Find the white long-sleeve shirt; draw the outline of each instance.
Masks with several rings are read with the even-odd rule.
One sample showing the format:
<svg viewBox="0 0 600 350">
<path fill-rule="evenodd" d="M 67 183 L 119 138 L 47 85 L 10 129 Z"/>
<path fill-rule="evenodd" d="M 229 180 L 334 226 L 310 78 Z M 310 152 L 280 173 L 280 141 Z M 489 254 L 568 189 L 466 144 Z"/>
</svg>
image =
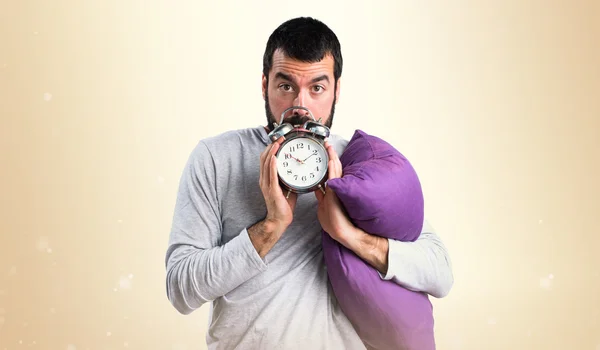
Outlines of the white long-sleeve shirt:
<svg viewBox="0 0 600 350">
<path fill-rule="evenodd" d="M 317 202 L 314 194 L 299 195 L 294 213 L 294 220 L 264 259 L 260 257 L 249 239 L 247 228 L 265 218 L 266 208 L 259 184 L 259 156 L 269 142 L 266 131 L 260 127 L 232 131 L 200 141 L 192 152 L 181 176 L 166 257 L 166 291 L 169 300 L 180 313 L 189 314 L 207 302 L 211 303 L 208 331 L 205 338 L 209 349 L 365 349 L 364 345 L 339 307 L 328 280 L 321 244 L 321 228 L 316 215 Z M 389 279 L 411 290 L 425 292 L 436 297 L 443 297 L 448 293 L 453 283 L 451 264 L 448 254 L 441 240 L 426 220 L 421 236 L 414 242 L 389 241 L 388 274 L 381 279 Z M 329 139 L 338 154 L 342 154 L 348 141 L 332 134 Z"/>
</svg>

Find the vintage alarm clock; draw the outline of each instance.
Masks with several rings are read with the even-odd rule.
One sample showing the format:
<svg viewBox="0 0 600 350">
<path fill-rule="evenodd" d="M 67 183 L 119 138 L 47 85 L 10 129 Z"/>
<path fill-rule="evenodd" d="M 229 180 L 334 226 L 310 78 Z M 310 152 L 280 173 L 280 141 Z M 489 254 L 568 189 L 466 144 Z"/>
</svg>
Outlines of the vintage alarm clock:
<svg viewBox="0 0 600 350">
<path fill-rule="evenodd" d="M 274 130 L 269 133 L 269 139 L 274 142 L 281 137 L 285 137 L 276 154 L 276 160 L 279 182 L 283 189 L 287 191 L 287 196 L 292 192 L 300 194 L 320 190 L 325 193 L 324 187 L 327 180 L 329 157 L 324 144 L 330 133 L 329 128 L 317 121 L 307 108 L 299 106 L 294 106 L 287 109 L 282 113 L 279 124 L 274 123 Z M 296 126 L 283 122 L 286 113 L 294 109 L 301 109 L 306 110 L 312 119 L 300 126 Z"/>
</svg>

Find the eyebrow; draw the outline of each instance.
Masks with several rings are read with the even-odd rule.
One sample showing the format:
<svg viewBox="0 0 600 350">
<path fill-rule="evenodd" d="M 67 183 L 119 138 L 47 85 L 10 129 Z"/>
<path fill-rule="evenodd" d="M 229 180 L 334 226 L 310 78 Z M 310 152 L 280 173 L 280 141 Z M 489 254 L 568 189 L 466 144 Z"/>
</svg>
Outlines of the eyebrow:
<svg viewBox="0 0 600 350">
<path fill-rule="evenodd" d="M 277 78 L 289 81 L 295 83 L 295 80 L 289 75 L 281 72 L 277 72 L 275 76 L 276 80 Z M 330 82 L 328 75 L 325 74 L 320 76 L 316 77 L 311 80 L 311 83 L 314 83 L 325 80 L 325 81 Z"/>
<path fill-rule="evenodd" d="M 326 81 L 329 83 L 330 82 L 329 79 L 328 75 L 324 75 L 326 74 L 319 76 L 312 79 L 311 82 L 312 83 L 314 83 L 325 80 Z"/>
</svg>

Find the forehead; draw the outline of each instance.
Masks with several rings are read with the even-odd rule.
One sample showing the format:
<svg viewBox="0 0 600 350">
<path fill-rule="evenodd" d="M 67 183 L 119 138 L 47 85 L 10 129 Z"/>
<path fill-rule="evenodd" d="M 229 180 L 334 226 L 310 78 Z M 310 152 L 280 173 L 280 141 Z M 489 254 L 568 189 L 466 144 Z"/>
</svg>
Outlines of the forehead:
<svg viewBox="0 0 600 350">
<path fill-rule="evenodd" d="M 334 66 L 334 60 L 331 54 L 327 54 L 320 62 L 305 62 L 290 58 L 279 49 L 274 52 L 272 62 L 272 68 L 270 74 L 273 78 L 278 72 L 287 74 L 299 78 L 310 78 L 321 75 L 327 75 L 333 78 Z"/>
</svg>

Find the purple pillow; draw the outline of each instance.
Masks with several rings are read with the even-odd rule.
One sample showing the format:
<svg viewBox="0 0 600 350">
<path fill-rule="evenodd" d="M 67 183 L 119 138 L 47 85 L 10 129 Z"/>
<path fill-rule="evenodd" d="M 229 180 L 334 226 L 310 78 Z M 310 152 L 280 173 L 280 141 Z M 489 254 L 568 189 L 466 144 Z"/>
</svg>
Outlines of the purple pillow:
<svg viewBox="0 0 600 350">
<path fill-rule="evenodd" d="M 424 198 L 417 174 L 407 159 L 388 142 L 357 129 L 340 158 L 344 176 L 328 181 L 327 186 L 333 189 L 340 200 L 352 222 L 361 229 L 372 234 L 401 241 L 414 241 L 420 236 L 424 220 Z M 411 291 L 390 280 L 383 280 L 377 270 L 339 243 L 323 232 L 323 251 L 329 279 L 340 306 L 367 347 L 373 349 L 431 350 L 435 348 L 433 309 L 427 294 Z"/>
</svg>

